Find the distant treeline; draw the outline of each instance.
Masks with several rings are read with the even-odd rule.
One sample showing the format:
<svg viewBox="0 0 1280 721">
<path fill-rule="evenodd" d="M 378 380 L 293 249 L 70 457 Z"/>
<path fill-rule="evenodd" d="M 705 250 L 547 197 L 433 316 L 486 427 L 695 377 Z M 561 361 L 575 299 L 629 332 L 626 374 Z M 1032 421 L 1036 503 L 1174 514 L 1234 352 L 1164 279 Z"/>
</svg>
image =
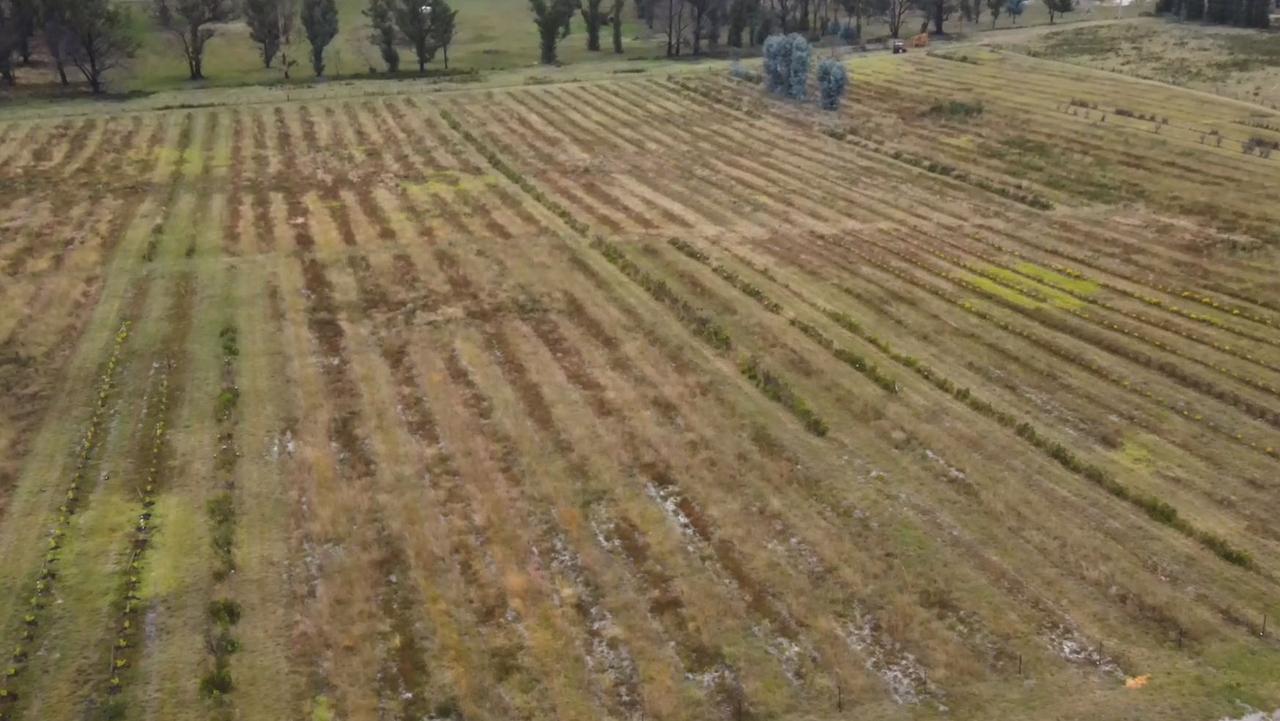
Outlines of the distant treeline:
<svg viewBox="0 0 1280 721">
<path fill-rule="evenodd" d="M 1185 20 L 1197 20 L 1220 24 L 1259 28 L 1267 28 L 1273 0 L 1159 0 L 1157 8 L 1159 12 L 1177 16 Z"/>
</svg>

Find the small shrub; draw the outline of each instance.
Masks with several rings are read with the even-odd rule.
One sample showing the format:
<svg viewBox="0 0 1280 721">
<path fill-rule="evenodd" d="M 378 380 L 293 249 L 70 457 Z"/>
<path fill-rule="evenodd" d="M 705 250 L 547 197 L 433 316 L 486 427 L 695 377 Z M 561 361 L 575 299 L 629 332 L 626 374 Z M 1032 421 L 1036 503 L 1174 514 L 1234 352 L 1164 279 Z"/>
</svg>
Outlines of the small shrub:
<svg viewBox="0 0 1280 721">
<path fill-rule="evenodd" d="M 820 88 L 820 104 L 823 109 L 833 111 L 838 109 L 841 101 L 846 92 L 848 81 L 847 71 L 844 65 L 833 57 L 824 60 L 819 64 L 817 76 Z"/>
<path fill-rule="evenodd" d="M 226 627 L 237 624 L 240 619 L 241 615 L 241 608 L 237 601 L 226 599 L 209 602 L 208 612 L 211 619 L 220 626 Z"/>
<path fill-rule="evenodd" d="M 229 670 L 223 663 L 202 678 L 200 684 L 200 694 L 209 699 L 217 699 L 229 693 L 233 687 L 233 681 Z"/>
<path fill-rule="evenodd" d="M 967 120 L 981 116 L 985 110 L 982 101 L 961 101 L 953 100 L 943 103 L 937 103 L 929 108 L 926 115 L 943 117 L 949 119 Z"/>
<path fill-rule="evenodd" d="M 230 417 L 231 413 L 237 404 L 239 396 L 239 389 L 233 386 L 222 388 L 216 400 L 216 417 L 220 420 L 225 420 Z"/>
</svg>

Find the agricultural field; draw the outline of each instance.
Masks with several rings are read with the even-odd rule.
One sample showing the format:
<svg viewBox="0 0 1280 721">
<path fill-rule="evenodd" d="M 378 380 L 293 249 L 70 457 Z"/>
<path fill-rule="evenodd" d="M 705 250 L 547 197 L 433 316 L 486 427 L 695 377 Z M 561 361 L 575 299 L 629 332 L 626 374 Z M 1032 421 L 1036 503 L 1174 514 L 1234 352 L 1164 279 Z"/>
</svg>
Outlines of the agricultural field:
<svg viewBox="0 0 1280 721">
<path fill-rule="evenodd" d="M 1280 263 L 1279 118 L 1266 108 L 1010 54 L 971 48 L 851 61 L 852 93 L 837 115 L 775 101 L 722 71 L 427 93 L 410 85 L 383 95 L 146 111 L 124 102 L 92 115 L 0 116 L 0 580 L 0 719 L 319 720 L 399 719 L 1218 719 L 1280 708 Z"/>
<path fill-rule="evenodd" d="M 1274 110 L 1280 107 L 1280 37 L 1276 33 L 1192 23 L 1181 24 L 1163 19 L 1143 18 L 1130 22 L 1079 27 L 999 42 L 1000 46 L 1039 57 L 1058 60 L 1181 86 L 1258 104 Z"/>
</svg>

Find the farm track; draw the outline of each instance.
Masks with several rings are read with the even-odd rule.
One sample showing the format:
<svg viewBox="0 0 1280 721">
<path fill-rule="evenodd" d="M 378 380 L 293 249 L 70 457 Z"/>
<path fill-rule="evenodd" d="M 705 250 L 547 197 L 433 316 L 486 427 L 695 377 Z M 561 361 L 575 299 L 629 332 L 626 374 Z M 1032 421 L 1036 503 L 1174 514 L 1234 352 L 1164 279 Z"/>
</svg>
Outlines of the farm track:
<svg viewBox="0 0 1280 721">
<path fill-rule="evenodd" d="M 1258 195 L 1280 166 L 1198 142 L 1201 125 L 1236 140 L 1235 114 L 1111 78 L 1091 85 L 1066 69 L 1025 76 L 1023 93 L 999 87 L 1023 60 L 984 57 L 978 65 L 917 56 L 869 60 L 844 111 L 816 122 L 810 109 L 779 105 L 737 81 L 701 76 L 125 115 L 0 126 L 0 183 L 34 180 L 0 209 L 5 309 L 0 448 L 0 613 L 0 636 L 17 671 L 0 680 L 0 719 L 127 713 L 170 719 L 652 719 L 979 716 L 997 708 L 1109 719 L 1143 714 L 1208 718 L 1276 698 L 1280 650 L 1273 632 L 1280 538 L 1273 528 L 1280 366 L 1274 248 L 1254 229 L 1277 220 Z M 926 114 L 936 98 L 983 99 L 987 120 L 961 123 Z M 1160 186 L 1168 201 L 1113 206 L 1107 197 L 1117 183 Z M 1240 188 L 1221 215 L 1184 199 L 1211 183 Z M 1108 112 L 1106 126 L 1062 110 L 1081 96 Z M 1110 108 L 1168 112 L 1159 134 Z M 1159 695 L 1123 689 L 1123 677 L 1147 673 Z M 1034 165 L 1018 152 L 1055 147 L 1054 163 Z"/>
</svg>

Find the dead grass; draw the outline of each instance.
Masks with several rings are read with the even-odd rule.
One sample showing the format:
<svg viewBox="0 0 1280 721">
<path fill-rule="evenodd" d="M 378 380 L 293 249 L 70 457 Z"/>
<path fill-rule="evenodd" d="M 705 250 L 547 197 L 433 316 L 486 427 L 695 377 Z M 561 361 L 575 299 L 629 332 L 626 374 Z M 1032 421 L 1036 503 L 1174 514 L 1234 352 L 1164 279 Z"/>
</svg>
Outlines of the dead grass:
<svg viewBox="0 0 1280 721">
<path fill-rule="evenodd" d="M 169 718 L 347 718 L 707 719 L 1029 715 L 1214 718 L 1280 697 L 1280 658 L 1260 619 L 1277 617 L 1275 401 L 1280 392 L 1274 208 L 1265 195 L 1279 161 L 1238 145 L 1272 137 L 1265 120 L 1188 93 L 991 51 L 963 64 L 923 54 L 858 61 L 850 104 L 824 122 L 717 75 L 631 78 L 416 98 L 357 98 L 0 125 L 0 183 L 39 180 L 2 208 L 0 402 L 0 644 L 23 646 L 0 718 L 53 717 L 103 705 Z M 139 506 L 137 469 L 154 465 L 161 484 L 137 586 L 150 595 L 118 670 L 101 663 L 121 636 L 109 610 L 133 587 L 125 569 Z M 105 438 L 79 470 L 74 459 L 122 318 L 134 329 L 93 434 Z M 50 527 L 60 527 L 57 596 L 30 625 L 29 590 L 42 579 Z M 157 447 L 153 406 L 162 395 L 174 403 Z M 241 609 L 234 625 L 207 616 L 211 601 Z M 67 479 L 77 477 L 75 522 L 62 509 Z M 1076 55 L 1113 40 L 1100 33 L 1066 50 Z M 92 181 L 73 170 L 104 152 Z M 220 700 L 197 701 L 202 678 Z"/>
</svg>

